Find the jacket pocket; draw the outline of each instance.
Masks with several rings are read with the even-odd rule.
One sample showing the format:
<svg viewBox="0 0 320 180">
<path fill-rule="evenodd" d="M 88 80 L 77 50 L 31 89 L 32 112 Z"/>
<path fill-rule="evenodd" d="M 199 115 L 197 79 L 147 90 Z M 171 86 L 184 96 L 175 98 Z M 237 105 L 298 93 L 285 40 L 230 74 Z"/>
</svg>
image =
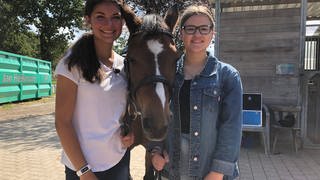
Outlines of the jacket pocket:
<svg viewBox="0 0 320 180">
<path fill-rule="evenodd" d="M 208 96 L 215 97 L 216 97 L 220 96 L 221 92 L 220 94 L 220 88 L 216 87 L 212 87 L 208 88 L 205 88 L 204 90 L 204 94 Z"/>
<path fill-rule="evenodd" d="M 209 87 L 211 88 L 206 88 L 203 90 L 203 94 L 202 99 L 203 104 L 202 104 L 205 109 L 211 112 L 218 112 L 219 106 L 221 99 L 221 92 L 220 88 L 216 87 Z"/>
</svg>

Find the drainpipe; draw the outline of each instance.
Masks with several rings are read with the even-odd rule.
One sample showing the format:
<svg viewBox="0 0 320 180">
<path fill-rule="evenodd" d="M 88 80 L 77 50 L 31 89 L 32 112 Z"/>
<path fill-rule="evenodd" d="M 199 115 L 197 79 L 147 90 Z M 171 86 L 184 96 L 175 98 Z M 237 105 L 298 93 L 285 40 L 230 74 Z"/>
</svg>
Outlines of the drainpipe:
<svg viewBox="0 0 320 180">
<path fill-rule="evenodd" d="M 221 2 L 220 0 L 216 0 L 215 3 L 215 19 L 216 23 L 215 28 L 215 33 L 216 31 L 214 43 L 215 47 L 215 55 L 218 59 L 220 55 L 220 32 L 221 34 L 220 29 L 221 29 L 220 26 L 220 20 L 222 11 L 221 6 Z"/>
<path fill-rule="evenodd" d="M 300 5 L 301 14 L 300 19 L 301 17 L 300 24 L 300 52 L 299 59 L 300 61 L 298 69 L 299 71 L 299 84 L 298 95 L 299 93 L 298 101 L 298 105 L 302 105 L 301 111 L 300 114 L 301 136 L 302 136 L 304 143 L 306 139 L 306 134 L 307 128 L 306 123 L 307 125 L 307 109 L 308 89 L 306 83 L 307 80 L 304 74 L 304 66 L 305 48 L 305 44 L 306 24 L 307 10 L 308 0 L 301 0 L 301 7 Z M 304 101 L 302 100 L 305 99 Z"/>
</svg>

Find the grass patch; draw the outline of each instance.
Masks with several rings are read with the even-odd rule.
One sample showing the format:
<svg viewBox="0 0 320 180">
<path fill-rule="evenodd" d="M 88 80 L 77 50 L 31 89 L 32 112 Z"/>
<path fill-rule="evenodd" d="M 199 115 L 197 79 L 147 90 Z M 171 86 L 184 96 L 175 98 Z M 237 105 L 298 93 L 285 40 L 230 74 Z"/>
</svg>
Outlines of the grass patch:
<svg viewBox="0 0 320 180">
<path fill-rule="evenodd" d="M 13 104 L 12 103 L 8 103 L 6 104 L 2 104 L 0 107 L 0 108 L 5 110 L 12 109 L 13 108 Z"/>
<path fill-rule="evenodd" d="M 54 102 L 55 100 L 55 94 L 50 95 L 52 96 L 48 96 L 40 98 L 32 99 L 28 99 L 20 101 L 10 102 L 2 104 L 0 104 L 0 110 L 7 110 L 12 109 L 21 105 L 30 105 L 38 103 L 42 104 L 50 102 Z"/>
</svg>

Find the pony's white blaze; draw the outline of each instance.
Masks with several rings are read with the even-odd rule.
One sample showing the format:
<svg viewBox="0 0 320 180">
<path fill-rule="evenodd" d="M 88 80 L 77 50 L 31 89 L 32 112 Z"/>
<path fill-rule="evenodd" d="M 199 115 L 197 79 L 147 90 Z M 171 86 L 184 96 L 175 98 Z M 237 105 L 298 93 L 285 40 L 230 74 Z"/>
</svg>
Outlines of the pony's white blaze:
<svg viewBox="0 0 320 180">
<path fill-rule="evenodd" d="M 161 75 L 159 68 L 158 59 L 158 54 L 162 52 L 163 50 L 163 44 L 162 44 L 157 40 L 149 40 L 147 43 L 147 45 L 150 51 L 154 54 L 154 58 L 156 67 L 156 75 Z M 163 83 L 157 83 L 156 86 L 156 92 L 160 99 L 163 107 L 164 109 L 166 97 L 165 96 L 165 92 L 164 88 Z"/>
</svg>

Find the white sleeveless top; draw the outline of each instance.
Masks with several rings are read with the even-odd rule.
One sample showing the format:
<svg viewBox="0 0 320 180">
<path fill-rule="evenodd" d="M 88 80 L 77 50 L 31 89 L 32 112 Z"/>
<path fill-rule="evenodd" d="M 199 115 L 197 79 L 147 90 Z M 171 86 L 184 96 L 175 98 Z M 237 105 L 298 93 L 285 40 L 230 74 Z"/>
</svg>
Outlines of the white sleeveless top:
<svg viewBox="0 0 320 180">
<path fill-rule="evenodd" d="M 67 64 L 65 64 L 65 57 L 58 64 L 55 71 L 55 75 L 63 75 L 77 84 L 77 97 L 72 121 L 83 153 L 87 162 L 92 168 L 93 172 L 108 170 L 119 162 L 122 158 L 126 151 L 126 149 L 122 147 L 120 136 L 120 125 L 119 120 L 126 107 L 127 85 L 124 70 L 123 57 L 115 53 L 114 58 L 113 68 L 121 70 L 120 73 L 115 73 L 113 69 L 109 68 L 101 63 L 101 67 L 105 74 L 105 78 L 100 83 L 96 82 L 93 84 L 85 80 L 79 70 L 74 66 L 69 72 Z M 74 167 L 63 150 L 62 155 L 61 162 L 69 168 L 75 171 Z"/>
</svg>

